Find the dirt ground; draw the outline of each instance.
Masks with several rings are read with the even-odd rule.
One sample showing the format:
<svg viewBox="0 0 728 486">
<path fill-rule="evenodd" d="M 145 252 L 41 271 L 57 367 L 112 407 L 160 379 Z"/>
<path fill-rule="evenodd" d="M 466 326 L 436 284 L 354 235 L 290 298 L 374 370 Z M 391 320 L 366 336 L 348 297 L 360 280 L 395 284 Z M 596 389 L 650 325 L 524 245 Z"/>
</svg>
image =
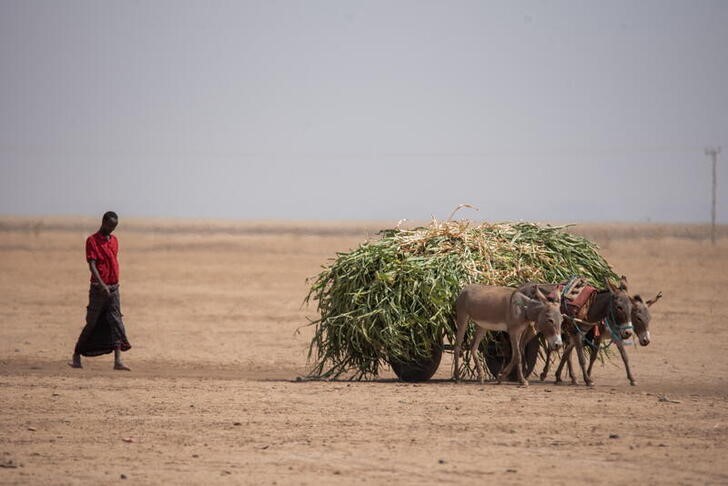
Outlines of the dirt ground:
<svg viewBox="0 0 728 486">
<path fill-rule="evenodd" d="M 0 221 L 0 404 L 0 484 L 73 484 L 123 481 L 136 484 L 273 484 L 428 483 L 579 484 L 727 484 L 728 476 L 728 301 L 722 294 L 728 286 L 728 238 L 722 237 L 715 248 L 680 228 L 651 231 L 650 227 L 630 226 L 627 231 L 591 227 L 616 270 L 629 276 L 632 290 L 651 298 L 661 289 L 665 297 L 653 307 L 652 343 L 646 348 L 628 348 L 638 386 L 629 386 L 619 358 L 595 370 L 596 387 L 556 385 L 533 378 L 528 389 L 506 384 L 451 383 L 450 355 L 443 360 L 435 380 L 421 384 L 398 383 L 390 372 L 374 382 L 296 382 L 305 372 L 311 329 L 303 327 L 315 310 L 302 307 L 307 277 L 314 275 L 326 260 L 360 242 L 372 226 L 343 225 L 229 224 L 222 226 L 176 222 L 122 222 L 117 233 L 121 242 L 122 304 L 132 349 L 125 357 L 133 372 L 112 372 L 110 355 L 86 360 L 83 371 L 65 366 L 83 322 L 89 282 L 83 249 L 84 237 L 96 229 L 93 221 L 52 220 L 43 222 L 6 218 Z"/>
</svg>

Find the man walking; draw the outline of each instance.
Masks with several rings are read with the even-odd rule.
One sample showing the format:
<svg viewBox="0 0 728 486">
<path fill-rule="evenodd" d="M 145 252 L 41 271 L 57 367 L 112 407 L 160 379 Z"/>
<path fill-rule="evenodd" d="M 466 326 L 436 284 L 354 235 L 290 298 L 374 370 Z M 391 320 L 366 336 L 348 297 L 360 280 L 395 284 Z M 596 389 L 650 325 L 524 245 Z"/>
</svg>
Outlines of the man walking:
<svg viewBox="0 0 728 486">
<path fill-rule="evenodd" d="M 86 323 L 78 339 L 70 366 L 74 368 L 82 368 L 81 356 L 96 356 L 114 352 L 114 370 L 131 370 L 121 361 L 121 352 L 131 348 L 125 333 L 120 306 L 119 286 L 118 239 L 112 234 L 118 223 L 118 215 L 110 210 L 103 215 L 101 227 L 96 233 L 86 239 L 86 257 L 91 274 L 91 281 L 89 295 L 89 304 L 87 308 Z"/>
</svg>

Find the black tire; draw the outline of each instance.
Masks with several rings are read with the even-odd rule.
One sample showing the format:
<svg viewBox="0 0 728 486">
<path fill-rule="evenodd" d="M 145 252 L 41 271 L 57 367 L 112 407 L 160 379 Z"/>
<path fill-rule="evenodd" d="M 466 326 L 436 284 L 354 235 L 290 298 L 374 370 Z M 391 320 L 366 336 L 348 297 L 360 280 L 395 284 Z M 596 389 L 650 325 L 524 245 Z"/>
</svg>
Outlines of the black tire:
<svg viewBox="0 0 728 486">
<path fill-rule="evenodd" d="M 399 379 L 406 382 L 420 382 L 429 380 L 435 373 L 438 368 L 441 361 L 443 349 L 442 344 L 434 347 L 430 358 L 422 359 L 412 362 L 406 362 L 390 359 L 389 362 L 394 372 Z"/>
<path fill-rule="evenodd" d="M 510 361 L 511 355 L 511 348 L 509 339 L 507 333 L 503 332 L 498 332 L 494 334 L 494 339 L 490 340 L 487 344 L 484 352 L 486 365 L 493 377 L 497 377 L 503 367 Z M 538 356 L 540 344 L 538 338 L 533 338 L 526 346 L 522 366 L 524 378 L 527 378 L 534 370 Z M 508 376 L 508 381 L 517 381 L 517 376 L 515 368 Z"/>
</svg>

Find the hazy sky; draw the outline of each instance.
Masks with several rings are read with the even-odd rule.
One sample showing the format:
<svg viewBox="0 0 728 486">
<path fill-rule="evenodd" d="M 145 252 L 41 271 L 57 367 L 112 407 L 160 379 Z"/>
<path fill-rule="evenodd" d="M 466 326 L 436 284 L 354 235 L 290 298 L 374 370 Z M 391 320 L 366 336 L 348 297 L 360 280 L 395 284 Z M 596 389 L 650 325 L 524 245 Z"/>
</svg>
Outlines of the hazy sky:
<svg viewBox="0 0 728 486">
<path fill-rule="evenodd" d="M 535 2 L 439 1 L 64 1 L 0 0 L 0 214 L 97 214 L 113 208 L 123 216 L 168 216 L 249 219 L 386 219 L 444 217 L 461 201 L 481 207 L 476 217 L 487 219 L 709 221 L 711 165 L 703 150 L 706 145 L 723 145 L 719 168 L 718 219 L 728 223 L 728 1 Z"/>
</svg>

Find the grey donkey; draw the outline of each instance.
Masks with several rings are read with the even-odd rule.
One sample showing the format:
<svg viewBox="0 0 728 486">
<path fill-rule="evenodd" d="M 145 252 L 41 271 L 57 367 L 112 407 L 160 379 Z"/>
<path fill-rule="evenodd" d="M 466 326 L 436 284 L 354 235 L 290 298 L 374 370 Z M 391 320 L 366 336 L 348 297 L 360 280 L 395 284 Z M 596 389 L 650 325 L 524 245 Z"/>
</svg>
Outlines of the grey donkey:
<svg viewBox="0 0 728 486">
<path fill-rule="evenodd" d="M 504 368 L 497 378 L 498 382 L 510 374 L 511 370 L 515 367 L 519 383 L 527 387 L 528 383 L 524 377 L 521 362 L 526 336 L 532 337 L 536 334 L 527 332 L 532 324 L 535 332 L 540 332 L 545 336 L 549 349 L 559 349 L 563 344 L 561 334 L 562 315 L 559 308 L 560 295 L 550 301 L 539 289 L 535 291 L 535 300 L 512 288 L 471 284 L 462 289 L 456 301 L 456 340 L 454 352 L 454 379 L 459 382 L 459 361 L 463 341 L 470 319 L 476 324 L 476 332 L 471 345 L 471 353 L 475 358 L 479 382 L 483 382 L 485 375 L 483 365 L 477 353 L 481 341 L 487 331 L 506 331 L 509 336 L 512 352 L 511 360 Z"/>
</svg>

